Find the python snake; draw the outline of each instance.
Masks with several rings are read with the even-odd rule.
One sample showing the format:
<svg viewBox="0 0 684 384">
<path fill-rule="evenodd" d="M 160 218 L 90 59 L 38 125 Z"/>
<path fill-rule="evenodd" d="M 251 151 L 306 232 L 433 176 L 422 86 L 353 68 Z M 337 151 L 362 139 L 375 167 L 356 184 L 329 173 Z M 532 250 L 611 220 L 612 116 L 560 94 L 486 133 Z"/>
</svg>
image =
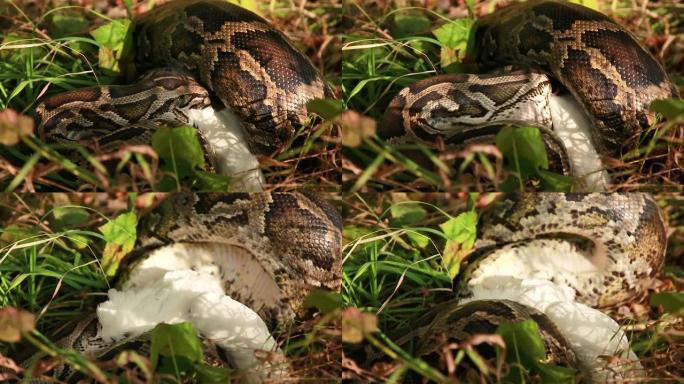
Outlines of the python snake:
<svg viewBox="0 0 684 384">
<path fill-rule="evenodd" d="M 482 72 L 509 65 L 527 70 L 505 74 L 456 74 L 440 75 L 417 82 L 403 89 L 390 103 L 384 115 L 380 135 L 395 142 L 416 141 L 432 146 L 438 137 L 453 146 L 492 137 L 492 125 L 512 124 L 538 126 L 553 136 L 553 127 L 549 103 L 553 79 L 561 83 L 581 105 L 593 124 L 588 138 L 600 156 L 617 156 L 636 147 L 644 131 L 653 120 L 648 108 L 653 100 L 678 97 L 678 90 L 670 81 L 663 67 L 638 41 L 629 31 L 601 13 L 579 5 L 557 0 L 533 0 L 509 6 L 479 19 L 474 27 L 471 37 L 472 57 Z M 547 151 L 558 149 L 547 146 Z"/>
<path fill-rule="evenodd" d="M 213 104 L 219 109 L 226 107 L 237 115 L 246 134 L 245 138 L 252 153 L 268 155 L 283 149 L 308 118 L 306 104 L 311 99 L 330 97 L 332 92 L 312 62 L 296 49 L 286 36 L 257 15 L 236 5 L 220 0 L 174 0 L 144 13 L 135 20 L 134 40 L 136 47 L 135 60 L 138 70 L 152 70 L 135 84 L 84 88 L 55 95 L 39 102 L 36 108 L 37 132 L 44 138 L 51 141 L 79 142 L 96 146 L 98 139 L 121 144 L 149 140 L 148 136 L 136 140 L 135 135 L 146 130 L 126 128 L 138 124 L 153 128 L 160 125 L 178 126 L 190 123 L 200 125 L 202 118 L 198 113 Z M 219 152 L 226 139 L 200 126 L 200 133 L 210 145 L 209 152 Z"/>
<path fill-rule="evenodd" d="M 169 196 L 140 223 L 141 232 L 136 248 L 126 258 L 117 285 L 122 291 L 143 292 L 142 286 L 161 279 L 179 269 L 196 271 L 208 266 L 217 268 L 224 294 L 245 305 L 258 314 L 271 332 L 285 329 L 296 319 L 301 319 L 307 312 L 303 299 L 315 288 L 339 291 L 341 283 L 341 218 L 333 206 L 318 195 L 306 193 L 201 194 L 178 193 Z M 60 346 L 75 349 L 91 358 L 109 359 L 125 348 L 139 349 L 149 347 L 149 332 L 129 331 L 113 340 L 105 340 L 103 319 L 101 303 L 97 316 L 91 315 L 82 320 L 69 335 L 60 341 Z M 78 378 L 78 373 L 68 366 L 59 366 L 55 373 L 61 380 L 72 382 Z M 208 359 L 219 361 L 216 345 L 205 341 Z M 254 366 L 241 366 L 228 349 L 222 353 L 241 370 Z M 215 306 L 206 311 L 216 311 Z"/>
<path fill-rule="evenodd" d="M 606 369 L 599 355 L 619 355 L 633 364 L 629 369 L 636 369 L 638 363 L 617 323 L 596 309 L 612 309 L 644 293 L 663 264 L 667 238 L 664 222 L 656 202 L 650 195 L 637 193 L 586 194 L 538 193 L 534 194 L 509 195 L 488 207 L 480 220 L 475 248 L 466 258 L 467 266 L 459 276 L 454 290 L 457 298 L 437 305 L 415 320 L 409 333 L 401 333 L 397 343 L 416 342 L 416 354 L 436 364 L 446 345 L 469 342 L 475 334 L 492 334 L 503 323 L 533 320 L 539 325 L 546 352 L 543 362 L 579 369 L 583 376 L 594 382 L 623 379 L 629 375 L 618 362 Z M 496 359 L 495 347 L 484 344 L 476 347 L 483 357 Z M 603 326 L 610 330 L 605 338 L 598 337 Z"/>
</svg>

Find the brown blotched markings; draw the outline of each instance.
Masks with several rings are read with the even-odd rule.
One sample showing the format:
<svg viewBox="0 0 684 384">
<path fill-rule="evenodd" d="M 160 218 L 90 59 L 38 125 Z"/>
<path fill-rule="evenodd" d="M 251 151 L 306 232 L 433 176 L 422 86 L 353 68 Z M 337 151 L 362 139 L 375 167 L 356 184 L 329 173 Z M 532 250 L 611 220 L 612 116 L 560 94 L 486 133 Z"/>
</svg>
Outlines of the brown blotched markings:
<svg viewBox="0 0 684 384">
<path fill-rule="evenodd" d="M 141 235 L 141 246 L 149 246 L 176 243 L 215 243 L 236 246 L 251 252 L 255 261 L 273 277 L 285 296 L 292 297 L 287 307 L 278 309 L 279 318 L 287 319 L 303 311 L 303 299 L 312 287 L 339 289 L 341 282 L 340 270 L 341 256 L 341 219 L 335 209 L 320 197 L 296 193 L 255 193 L 251 194 L 175 194 L 168 199 L 146 220 L 145 233 Z"/>
<path fill-rule="evenodd" d="M 678 92 L 659 63 L 629 32 L 602 13 L 574 4 L 558 1 L 534 0 L 512 6 L 479 20 L 477 35 L 485 43 L 478 46 L 478 59 L 489 64 L 526 64 L 548 72 L 558 79 L 585 107 L 595 121 L 597 130 L 594 134 L 601 151 L 616 156 L 624 149 L 630 149 L 641 132 L 648 127 L 647 108 L 652 100 L 678 96 Z M 535 29 L 544 29 L 552 37 L 548 49 L 541 52 L 533 47 L 525 47 L 529 40 L 539 37 L 525 34 Z"/>
<path fill-rule="evenodd" d="M 136 84 L 117 86 L 90 87 L 67 92 L 50 97 L 39 103 L 36 109 L 37 131 L 45 139 L 79 141 L 108 137 L 111 144 L 112 133 L 130 126 L 157 120 L 161 122 L 178 125 L 188 123 L 188 110 L 204 108 L 210 104 L 209 93 L 191 78 L 166 69 L 160 69 L 144 76 Z M 139 139 L 135 144 L 142 144 Z"/>
<path fill-rule="evenodd" d="M 331 96 L 331 92 L 318 72 L 308 59 L 295 49 L 282 33 L 274 29 L 262 18 L 244 9 L 225 2 L 214 0 L 182 0 L 165 4 L 141 16 L 137 21 L 136 37 L 141 53 L 137 58 L 141 65 L 171 65 L 183 67 L 196 75 L 217 97 L 223 104 L 231 108 L 244 120 L 248 133 L 247 138 L 251 148 L 259 153 L 270 153 L 279 148 L 293 136 L 296 128 L 304 124 L 307 117 L 306 104 L 310 99 Z"/>
<path fill-rule="evenodd" d="M 508 123 L 526 122 L 546 129 L 551 129 L 550 109 L 542 102 L 547 100 L 551 91 L 551 84 L 546 76 L 538 73 L 519 72 L 506 75 L 468 75 L 458 74 L 440 75 L 419 81 L 404 89 L 392 100 L 384 116 L 379 134 L 393 142 L 420 141 L 427 145 L 434 144 L 434 140 L 439 136 L 447 142 L 454 142 L 453 138 L 483 136 L 483 132 L 494 124 L 502 125 Z M 537 104 L 541 104 L 541 108 L 536 108 Z"/>
<path fill-rule="evenodd" d="M 649 278 L 659 271 L 664 260 L 666 237 L 664 222 L 656 203 L 650 195 L 637 193 L 583 194 L 553 194 L 533 194 L 511 195 L 495 206 L 491 212 L 483 217 L 481 234 L 475 248 L 482 249 L 476 253 L 476 258 L 463 275 L 477 275 L 480 263 L 489 263 L 498 253 L 526 246 L 534 240 L 559 239 L 572 242 L 575 246 L 584 250 L 588 258 L 599 270 L 579 276 L 565 282 L 575 290 L 581 302 L 593 307 L 611 307 L 626 302 L 643 289 Z M 468 290 L 464 290 L 464 295 L 468 296 Z M 549 257 L 555 256 L 551 251 Z M 558 274 L 557 278 L 565 279 Z"/>
<path fill-rule="evenodd" d="M 108 133 L 120 126 L 135 124 L 143 120 L 157 120 L 178 125 L 187 123 L 187 110 L 211 105 L 207 89 L 222 103 L 236 112 L 245 123 L 248 132 L 247 139 L 253 151 L 263 154 L 270 154 L 282 148 L 307 120 L 306 103 L 315 98 L 332 97 L 332 92 L 311 62 L 294 47 L 282 33 L 274 29 L 261 17 L 245 9 L 221 0 L 177 0 L 159 6 L 137 18 L 134 39 L 137 45 L 136 62 L 142 70 L 168 66 L 161 74 L 154 72 L 143 76 L 138 83 L 127 86 L 94 87 L 60 94 L 44 100 L 37 108 L 36 120 L 39 124 L 38 131 L 49 140 L 80 140 Z M 75 109 L 70 103 L 78 103 L 74 113 L 62 113 L 60 109 Z M 197 76 L 198 83 L 186 76 Z"/>
<path fill-rule="evenodd" d="M 662 66 L 629 32 L 602 13 L 575 4 L 552 0 L 533 0 L 506 7 L 478 20 L 475 30 L 474 56 L 482 71 L 510 65 L 527 67 L 553 76 L 579 100 L 593 119 L 596 127 L 592 134 L 600 154 L 619 155 L 621 151 L 632 148 L 645 128 L 649 126 L 648 106 L 652 100 L 678 96 L 677 89 L 669 80 Z M 504 76 L 500 77 L 500 87 L 496 87 L 497 78 L 490 75 L 463 75 L 451 77 L 439 76 L 426 80 L 421 80 L 402 90 L 390 104 L 386 112 L 379 133 L 386 138 L 395 138 L 399 142 L 417 138 L 434 139 L 437 134 L 445 135 L 428 119 L 432 108 L 442 114 L 447 112 L 442 106 L 449 102 L 463 102 L 442 91 L 439 83 L 458 83 L 466 81 L 490 81 L 477 93 L 471 87 L 466 95 L 493 110 L 485 119 L 489 124 L 497 124 L 494 118 L 509 114 L 512 109 L 521 108 L 521 100 L 534 95 L 533 89 L 527 95 L 518 93 L 518 85 L 513 82 L 505 83 Z M 453 122 L 451 130 L 469 131 L 474 124 L 458 112 L 453 112 L 448 119 Z M 433 103 L 424 103 L 417 98 L 419 94 Z M 547 108 L 539 98 L 537 109 Z M 501 103 L 507 96 L 511 103 Z M 431 89 L 434 95 L 430 98 L 427 94 Z"/>
</svg>

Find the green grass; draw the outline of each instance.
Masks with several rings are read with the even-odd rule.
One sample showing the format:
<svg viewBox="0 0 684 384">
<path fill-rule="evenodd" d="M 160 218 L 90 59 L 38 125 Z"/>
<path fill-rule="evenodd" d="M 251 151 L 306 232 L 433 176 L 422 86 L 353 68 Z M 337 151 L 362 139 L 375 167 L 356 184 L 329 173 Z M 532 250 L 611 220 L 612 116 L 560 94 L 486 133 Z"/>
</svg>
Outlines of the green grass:
<svg viewBox="0 0 684 384">
<path fill-rule="evenodd" d="M 347 15 L 355 27 L 343 35 L 342 93 L 347 107 L 363 115 L 377 130 L 381 129 L 382 117 L 389 102 L 402 88 L 419 80 L 443 73 L 476 73 L 476 68 L 467 59 L 466 47 L 471 27 L 473 10 L 482 15 L 493 11 L 495 2 L 483 2 L 468 11 L 465 5 L 442 9 L 436 2 L 428 10 L 416 2 L 365 2 L 363 9 L 354 2 L 347 4 Z M 420 143 L 393 145 L 366 130 L 362 142 L 344 146 L 343 153 L 346 159 L 343 189 L 353 192 L 396 190 L 414 191 L 503 190 L 570 190 L 572 183 L 549 180 L 539 173 L 524 173 L 514 166 L 517 157 L 503 151 L 500 145 L 483 145 L 460 148 L 441 148 L 439 143 L 427 146 Z M 676 162 L 682 151 L 684 141 L 680 129 L 681 117 L 664 124 L 657 124 L 635 150 L 607 163 L 618 189 L 656 189 L 662 186 L 677 190 L 684 177 Z M 653 39 L 653 33 L 665 39 L 677 33 L 669 25 L 681 24 L 681 17 L 670 11 L 676 8 L 675 2 L 666 2 L 651 6 L 648 17 L 625 2 L 598 1 L 602 9 L 630 21 L 621 23 L 639 34 Z M 665 56 L 665 62 L 674 83 L 682 85 L 681 59 L 676 53 L 679 48 L 671 47 L 670 54 Z M 359 135 L 357 127 L 348 124 L 344 129 Z M 642 26 L 654 25 L 653 31 Z M 655 54 L 658 47 L 649 46 Z M 507 179 L 516 179 L 514 184 Z"/>
<path fill-rule="evenodd" d="M 133 80 L 136 76 L 125 64 L 129 45 L 110 37 L 126 31 L 118 19 L 113 19 L 95 10 L 77 6 L 55 6 L 51 3 L 30 7 L 22 1 L 0 3 L 6 26 L 0 27 L 0 111 L 10 109 L 24 116 L 31 116 L 39 98 L 78 88 Z M 207 167 L 196 167 L 190 176 L 171 167 L 177 159 L 157 155 L 152 148 L 124 146 L 114 153 L 104 153 L 73 145 L 47 143 L 32 134 L 32 123 L 25 123 L 23 131 L 17 132 L 20 126 L 11 116 L 0 113 L 0 127 L 4 131 L 0 141 L 0 190 L 17 191 L 168 190 L 188 189 L 224 191 L 230 189 L 230 179 L 210 181 L 200 173 L 212 170 Z M 312 187 L 328 190 L 339 190 L 337 126 L 314 116 L 283 152 L 272 157 L 265 156 L 261 162 L 269 187 L 284 190 Z M 303 9 L 294 9 L 290 3 L 276 1 L 264 2 L 246 1 L 244 6 L 259 10 L 291 35 L 303 40 L 295 44 L 315 58 L 318 41 L 305 38 L 313 34 L 322 38 L 329 38 L 327 30 L 333 28 L 340 18 L 332 15 L 332 7 L 307 6 Z M 126 8 L 122 5 L 117 14 L 123 16 L 137 13 L 140 7 L 155 3 L 143 1 Z M 335 63 L 315 63 L 335 79 Z M 107 34 L 89 34 L 98 27 Z M 174 183 L 163 182 L 169 178 L 175 179 Z"/>
<path fill-rule="evenodd" d="M 460 262 L 468 252 L 459 253 L 459 246 L 447 246 L 449 239 L 458 238 L 462 241 L 464 232 L 454 233 L 443 224 L 474 208 L 477 213 L 491 201 L 491 195 L 457 197 L 443 194 L 354 194 L 345 199 L 345 240 L 343 274 L 343 298 L 349 307 L 343 316 L 343 335 L 347 373 L 351 377 L 378 382 L 421 382 L 429 379 L 435 382 L 452 382 L 446 372 L 440 371 L 435 362 L 416 353 L 419 329 L 431 319 L 429 313 L 455 297 L 456 288 L 450 278 L 460 272 L 453 261 Z M 681 380 L 684 376 L 684 368 L 676 359 L 684 350 L 684 340 L 681 336 L 682 318 L 652 306 L 642 297 L 619 313 L 613 312 L 611 316 L 626 327 L 633 347 L 649 375 L 667 380 Z M 684 230 L 681 196 L 664 194 L 657 197 L 672 234 L 669 239 L 665 268 L 658 276 L 658 291 L 673 295 L 684 290 L 684 276 L 681 265 Z M 503 382 L 502 375 L 514 361 L 507 361 L 502 371 L 490 363 L 485 364 L 487 371 L 464 362 L 456 365 L 457 377 L 466 381 Z M 469 350 L 466 343 L 454 351 L 454 357 Z M 540 376 L 531 376 L 526 381 L 539 382 Z M 352 312 L 357 307 L 363 315 Z"/>
</svg>

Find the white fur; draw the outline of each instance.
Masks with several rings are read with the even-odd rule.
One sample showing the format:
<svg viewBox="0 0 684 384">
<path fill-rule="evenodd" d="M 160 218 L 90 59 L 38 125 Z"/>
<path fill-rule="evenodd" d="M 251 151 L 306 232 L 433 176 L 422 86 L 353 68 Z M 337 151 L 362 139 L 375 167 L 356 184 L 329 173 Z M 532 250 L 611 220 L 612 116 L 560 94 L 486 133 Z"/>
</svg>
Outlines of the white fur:
<svg viewBox="0 0 684 384">
<path fill-rule="evenodd" d="M 192 110 L 189 114 L 190 122 L 198 128 L 202 135 L 212 148 L 212 154 L 218 173 L 234 177 L 238 180 L 233 185 L 235 190 L 253 192 L 262 191 L 265 181 L 260 169 L 257 157 L 250 152 L 240 119 L 228 108 L 218 111 L 210 107 L 200 110 Z"/>
<path fill-rule="evenodd" d="M 112 289 L 108 292 L 109 300 L 98 306 L 97 313 L 101 328 L 99 334 L 105 341 L 114 341 L 127 336 L 137 336 L 154 328 L 157 324 L 164 323 L 172 324 L 187 321 L 191 322 L 202 337 L 209 338 L 223 348 L 238 369 L 248 370 L 246 380 L 251 383 L 262 382 L 267 373 L 274 377 L 284 373 L 286 368 L 274 369 L 266 365 L 260 366 L 260 361 L 254 357 L 255 350 L 280 351 L 264 322 L 255 311 L 225 295 L 217 265 L 197 265 L 190 269 L 165 270 L 160 268 L 156 273 L 148 272 L 138 276 L 136 283 L 118 290 Z M 155 250 L 158 260 L 165 260 L 176 266 L 182 266 L 187 258 L 183 256 L 181 260 L 173 261 L 179 252 L 175 245 Z"/>
<path fill-rule="evenodd" d="M 637 357 L 630 349 L 626 335 L 615 321 L 600 311 L 575 301 L 575 291 L 563 281 L 574 283 L 573 278 L 564 275 L 563 271 L 577 270 L 580 274 L 592 274 L 597 268 L 570 245 L 560 241 L 553 248 L 553 254 L 549 254 L 548 240 L 538 240 L 527 247 L 522 247 L 499 257 L 492 263 L 480 265 L 478 276 L 468 282 L 468 287 L 474 295 L 463 302 L 478 300 L 511 300 L 534 308 L 546 314 L 566 338 L 577 355 L 581 368 L 589 373 L 592 382 L 600 383 L 609 380 L 620 380 L 630 376 L 629 370 L 641 368 Z M 600 356 L 618 356 L 625 361 L 620 364 L 609 364 Z M 537 246 L 537 242 L 544 246 Z"/>
<path fill-rule="evenodd" d="M 610 183 L 610 178 L 602 163 L 591 137 L 590 130 L 593 125 L 579 103 L 571 95 L 561 96 L 551 95 L 549 99 L 554 130 L 565 146 L 573 171 L 573 175 L 579 179 L 577 187 L 578 191 L 595 192 L 604 191 Z"/>
</svg>

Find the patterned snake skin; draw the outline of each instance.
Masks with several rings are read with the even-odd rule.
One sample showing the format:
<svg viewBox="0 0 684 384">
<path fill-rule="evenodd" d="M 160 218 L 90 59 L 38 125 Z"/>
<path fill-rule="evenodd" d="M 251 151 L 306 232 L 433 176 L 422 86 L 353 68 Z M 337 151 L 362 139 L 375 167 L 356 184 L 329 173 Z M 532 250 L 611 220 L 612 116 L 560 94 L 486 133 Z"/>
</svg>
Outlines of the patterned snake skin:
<svg viewBox="0 0 684 384">
<path fill-rule="evenodd" d="M 306 102 L 332 95 L 321 75 L 309 60 L 298 51 L 286 37 L 257 15 L 240 7 L 221 0 L 174 0 L 146 12 L 135 20 L 136 61 L 138 68 L 145 70 L 161 68 L 163 75 L 150 74 L 133 85 L 84 88 L 56 95 L 39 103 L 36 109 L 39 133 L 48 140 L 67 141 L 86 141 L 113 134 L 122 127 L 148 121 L 177 125 L 188 124 L 188 110 L 205 108 L 210 103 L 209 96 L 215 101 L 232 109 L 243 121 L 250 147 L 256 153 L 269 154 L 281 148 L 307 120 Z"/>
<path fill-rule="evenodd" d="M 532 73 L 496 75 L 442 75 L 419 81 L 404 89 L 392 100 L 385 114 L 380 134 L 386 138 L 432 142 L 439 136 L 462 143 L 460 136 L 477 137 L 477 128 L 497 124 L 535 125 L 547 129 L 551 128 L 548 103 L 551 85 L 548 75 L 561 83 L 582 105 L 594 122 L 593 139 L 599 153 L 615 156 L 633 148 L 644 131 L 652 121 L 648 107 L 653 100 L 678 97 L 678 90 L 669 80 L 663 67 L 638 41 L 630 32 L 601 13 L 579 5 L 557 0 L 533 0 L 512 5 L 479 19 L 475 27 L 473 56 L 483 71 L 510 65 L 532 69 Z"/>
</svg>

